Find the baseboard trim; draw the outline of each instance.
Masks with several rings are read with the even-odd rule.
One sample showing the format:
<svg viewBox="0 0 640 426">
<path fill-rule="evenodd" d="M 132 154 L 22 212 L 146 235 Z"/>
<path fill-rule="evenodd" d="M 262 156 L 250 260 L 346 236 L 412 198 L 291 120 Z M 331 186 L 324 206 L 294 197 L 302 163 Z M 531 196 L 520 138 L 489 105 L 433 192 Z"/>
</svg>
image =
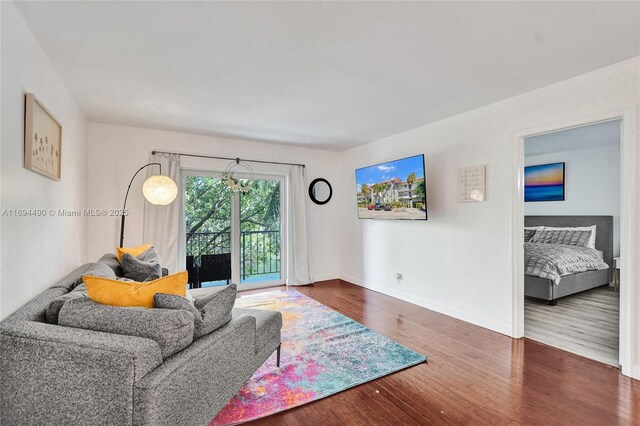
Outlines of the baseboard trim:
<svg viewBox="0 0 640 426">
<path fill-rule="evenodd" d="M 338 279 L 337 277 L 336 279 L 336 274 L 321 274 L 323 275 L 314 276 L 313 278 L 313 282 L 316 283 L 327 281 L 330 281 Z"/>
<path fill-rule="evenodd" d="M 500 323 L 488 320 L 479 316 L 445 305 L 441 304 L 394 289 L 382 286 L 371 286 L 356 277 L 346 275 L 339 278 L 343 281 L 357 285 L 404 301 L 419 306 L 438 312 L 443 314 L 511 337 L 512 328 L 510 324 Z"/>
<path fill-rule="evenodd" d="M 632 373 L 631 376 L 633 379 L 640 380 L 640 365 L 634 365 L 632 369 Z"/>
</svg>

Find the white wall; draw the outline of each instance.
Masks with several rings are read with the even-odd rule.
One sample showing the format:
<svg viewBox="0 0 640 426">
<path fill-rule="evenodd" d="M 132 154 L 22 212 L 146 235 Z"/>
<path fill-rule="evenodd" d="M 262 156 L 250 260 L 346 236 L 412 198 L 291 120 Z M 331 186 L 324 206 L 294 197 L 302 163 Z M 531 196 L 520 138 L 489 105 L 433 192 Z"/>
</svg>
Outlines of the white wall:
<svg viewBox="0 0 640 426">
<path fill-rule="evenodd" d="M 336 183 L 339 170 L 337 162 L 338 154 L 334 152 L 248 141 L 98 123 L 89 123 L 89 203 L 92 208 L 121 209 L 127 186 L 134 172 L 148 162 L 150 151 L 156 150 L 297 163 L 306 163 L 306 175 L 308 183 L 316 177 L 323 177 L 333 184 L 335 198 L 343 186 Z M 308 201 L 310 250 L 312 274 L 315 281 L 339 277 L 339 253 L 337 229 L 338 203 L 333 201 L 321 207 Z M 113 252 L 119 237 L 119 217 L 95 217 L 89 219 L 89 242 L 88 253 L 91 259 L 96 259 L 106 252 Z M 133 184 L 127 205 L 129 215 L 126 220 L 125 245 L 141 245 L 144 201 L 141 190 L 146 174 L 141 173 Z M 201 160 L 183 157 L 181 163 L 183 168 L 207 169 L 223 171 L 230 161 Z M 272 172 L 277 168 L 252 163 L 255 173 Z"/>
<path fill-rule="evenodd" d="M 537 90 L 343 152 L 341 181 L 346 186 L 341 193 L 341 233 L 344 237 L 341 272 L 344 279 L 506 334 L 512 334 L 511 236 L 511 146 L 514 134 L 531 127 L 635 105 L 640 88 L 638 72 L 640 60 L 635 58 Z M 354 169 L 360 167 L 424 152 L 426 158 L 429 221 L 423 222 L 357 220 Z M 457 199 L 457 168 L 478 164 L 487 164 L 487 201 L 482 203 L 460 203 Z M 404 279 L 398 284 L 395 279 L 395 271 L 403 273 Z"/>
<path fill-rule="evenodd" d="M 1 61 L 2 65 L 1 86 L 2 97 L 1 164 L 1 191 L 2 209 L 81 209 L 86 207 L 87 190 L 86 145 L 86 121 L 64 84 L 12 3 L 1 2 Z M 4 318 L 85 260 L 86 220 L 81 217 L 21 217 L 1 216 L 1 257 L 0 318 Z M 24 130 L 24 92 L 33 92 L 63 126 L 61 182 L 56 182 L 23 168 Z"/>
<path fill-rule="evenodd" d="M 525 215 L 611 215 L 614 219 L 614 256 L 618 256 L 620 252 L 620 145 L 616 144 L 535 155 L 525 155 L 525 162 L 526 166 L 559 162 L 565 162 L 565 201 L 551 202 L 533 202 L 525 203 Z M 524 143 L 535 143 L 527 139 Z"/>
</svg>

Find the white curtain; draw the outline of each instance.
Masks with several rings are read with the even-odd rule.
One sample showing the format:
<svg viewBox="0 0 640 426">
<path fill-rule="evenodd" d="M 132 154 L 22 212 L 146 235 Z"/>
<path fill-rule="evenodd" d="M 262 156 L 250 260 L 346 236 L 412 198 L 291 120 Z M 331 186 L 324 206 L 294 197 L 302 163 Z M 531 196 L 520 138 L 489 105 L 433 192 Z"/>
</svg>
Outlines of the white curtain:
<svg viewBox="0 0 640 426">
<path fill-rule="evenodd" d="M 290 254 L 288 266 L 288 276 L 287 285 L 304 285 L 312 283 L 309 262 L 309 256 L 307 222 L 306 208 L 307 188 L 304 171 L 304 167 L 298 166 L 292 166 L 291 170 L 288 177 L 290 187 L 288 217 L 289 215 L 288 250 Z"/>
<path fill-rule="evenodd" d="M 150 162 L 156 162 L 161 164 L 162 174 L 174 180 L 178 187 L 178 197 L 171 204 L 164 206 L 154 205 L 145 201 L 143 231 L 143 241 L 153 245 L 159 253 L 163 267 L 167 268 L 170 274 L 185 269 L 184 245 L 180 240 L 181 228 L 180 212 L 182 203 L 182 183 L 180 167 L 180 156 L 164 154 L 150 155 Z M 158 166 L 148 167 L 148 176 L 158 175 Z"/>
</svg>

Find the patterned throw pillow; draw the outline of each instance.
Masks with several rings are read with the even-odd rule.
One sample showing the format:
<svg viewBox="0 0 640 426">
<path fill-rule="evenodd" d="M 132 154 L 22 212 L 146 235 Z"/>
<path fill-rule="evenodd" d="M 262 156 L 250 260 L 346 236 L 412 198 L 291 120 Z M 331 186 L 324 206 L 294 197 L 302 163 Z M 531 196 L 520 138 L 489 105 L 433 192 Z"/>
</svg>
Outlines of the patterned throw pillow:
<svg viewBox="0 0 640 426">
<path fill-rule="evenodd" d="M 231 312 L 235 303 L 237 288 L 236 284 L 231 284 L 223 289 L 214 293 L 196 299 L 193 303 L 184 297 L 177 296 L 173 294 L 165 294 L 159 293 L 154 296 L 154 308 L 185 310 L 193 314 L 195 318 L 194 339 L 195 340 L 219 328 L 231 320 Z"/>
<path fill-rule="evenodd" d="M 591 231 L 563 230 L 544 230 L 536 232 L 529 242 L 533 243 L 556 244 L 586 247 L 591 235 Z"/>
</svg>

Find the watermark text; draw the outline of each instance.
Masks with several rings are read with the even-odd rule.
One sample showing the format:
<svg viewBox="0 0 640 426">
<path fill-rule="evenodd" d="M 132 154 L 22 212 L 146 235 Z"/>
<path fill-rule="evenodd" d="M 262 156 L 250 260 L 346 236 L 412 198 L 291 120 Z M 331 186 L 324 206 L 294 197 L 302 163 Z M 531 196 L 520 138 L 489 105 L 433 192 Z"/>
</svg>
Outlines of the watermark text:
<svg viewBox="0 0 640 426">
<path fill-rule="evenodd" d="M 32 208 L 28 209 L 18 208 L 16 209 L 3 209 L 1 213 L 2 217 L 93 217 L 116 216 L 128 215 L 128 209 L 45 209 Z"/>
</svg>

